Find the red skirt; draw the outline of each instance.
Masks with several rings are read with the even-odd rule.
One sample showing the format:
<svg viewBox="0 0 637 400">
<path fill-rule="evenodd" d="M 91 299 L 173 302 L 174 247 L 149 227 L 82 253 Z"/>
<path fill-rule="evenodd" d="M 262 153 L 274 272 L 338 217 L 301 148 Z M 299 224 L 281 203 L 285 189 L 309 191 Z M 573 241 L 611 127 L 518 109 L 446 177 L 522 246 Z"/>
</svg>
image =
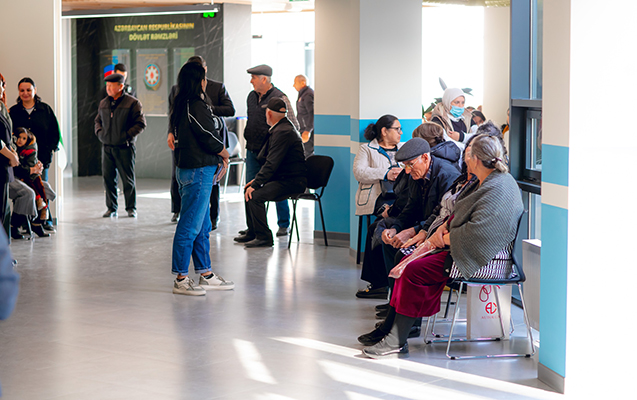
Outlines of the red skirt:
<svg viewBox="0 0 637 400">
<path fill-rule="evenodd" d="M 390 305 L 395 308 L 397 313 L 410 317 L 428 317 L 437 314 L 440 310 L 440 299 L 448 278 L 444 270 L 444 265 L 448 252 L 444 251 L 436 254 L 429 255 L 408 264 L 405 268 L 401 277 L 395 281 L 391 298 Z"/>
</svg>

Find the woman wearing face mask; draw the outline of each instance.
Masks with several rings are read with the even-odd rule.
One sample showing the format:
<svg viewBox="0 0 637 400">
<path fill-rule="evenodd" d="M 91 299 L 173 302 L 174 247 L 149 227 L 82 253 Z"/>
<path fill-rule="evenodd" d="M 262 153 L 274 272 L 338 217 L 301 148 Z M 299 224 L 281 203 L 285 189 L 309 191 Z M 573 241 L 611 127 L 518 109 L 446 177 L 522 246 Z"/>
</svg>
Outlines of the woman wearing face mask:
<svg viewBox="0 0 637 400">
<path fill-rule="evenodd" d="M 29 129 L 36 137 L 39 151 L 37 156 L 43 165 L 42 179 L 48 182 L 48 170 L 51 163 L 53 152 L 57 151 L 60 135 L 59 125 L 56 117 L 53 111 L 49 105 L 43 102 L 37 94 L 37 89 L 34 82 L 31 78 L 25 77 L 19 81 L 18 85 L 19 95 L 16 105 L 12 106 L 10 110 L 10 115 L 13 122 L 13 127 L 14 133 L 17 133 L 17 129 L 21 127 Z"/>
<path fill-rule="evenodd" d="M 432 121 L 443 127 L 445 131 L 445 140 L 451 139 L 455 141 L 459 148 L 463 149 L 470 136 L 469 131 L 470 127 L 475 124 L 472 120 L 472 113 L 465 108 L 465 94 L 460 88 L 447 88 L 443 94 L 442 101 L 436 105 L 432 113 Z"/>
</svg>

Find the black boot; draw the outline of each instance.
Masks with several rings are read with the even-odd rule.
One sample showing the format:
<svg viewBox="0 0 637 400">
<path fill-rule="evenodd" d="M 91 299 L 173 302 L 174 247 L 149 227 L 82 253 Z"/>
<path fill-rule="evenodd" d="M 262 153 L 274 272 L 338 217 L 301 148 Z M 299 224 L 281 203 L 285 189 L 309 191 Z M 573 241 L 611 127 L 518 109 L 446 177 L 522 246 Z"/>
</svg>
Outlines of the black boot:
<svg viewBox="0 0 637 400">
<path fill-rule="evenodd" d="M 31 227 L 32 227 L 32 231 L 39 237 L 50 237 L 50 234 L 45 232 L 42 227 L 41 222 L 39 219 L 35 219 L 37 220 L 34 220 Z"/>
<path fill-rule="evenodd" d="M 11 229 L 11 238 L 17 240 L 25 239 L 25 238 L 20 232 L 17 226 L 13 226 L 12 224 Z"/>
<path fill-rule="evenodd" d="M 410 330 L 413 325 L 416 318 L 405 316 L 396 312 L 393 325 L 388 335 L 378 343 L 373 346 L 363 349 L 364 354 L 371 358 L 384 358 L 397 357 L 401 358 L 408 357 L 409 355 L 407 340 Z"/>
<path fill-rule="evenodd" d="M 23 222 L 22 217 L 21 219 L 22 215 L 13 213 L 11 216 L 10 222 L 11 228 L 11 238 L 16 240 L 25 239 L 25 238 L 20 232 L 18 228 L 25 222 L 26 222 L 26 218 L 25 217 Z"/>
</svg>

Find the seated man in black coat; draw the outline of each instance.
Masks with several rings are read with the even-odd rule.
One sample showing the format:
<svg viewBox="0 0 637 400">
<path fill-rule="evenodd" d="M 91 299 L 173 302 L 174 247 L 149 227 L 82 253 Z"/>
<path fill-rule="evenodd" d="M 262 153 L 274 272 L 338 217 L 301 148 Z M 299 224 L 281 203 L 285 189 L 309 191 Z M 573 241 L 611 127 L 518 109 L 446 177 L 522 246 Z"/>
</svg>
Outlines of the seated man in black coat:
<svg viewBox="0 0 637 400">
<path fill-rule="evenodd" d="M 234 239 L 237 243 L 245 243 L 245 247 L 269 247 L 273 245 L 273 236 L 268 226 L 265 205 L 267 201 L 282 201 L 293 195 L 301 193 L 306 189 L 307 184 L 305 160 L 302 140 L 297 130 L 286 116 L 287 109 L 285 101 L 280 98 L 273 98 L 267 103 L 266 120 L 270 127 L 266 141 L 258 155 L 257 159 L 262 166 L 254 179 L 245 185 L 246 216 L 248 228 L 246 233 Z"/>
<path fill-rule="evenodd" d="M 394 259 L 399 248 L 405 244 L 422 229 L 428 230 L 431 222 L 427 222 L 431 214 L 455 180 L 459 177 L 460 173 L 454 164 L 444 159 L 433 156 L 430 152 L 430 147 L 427 141 L 418 137 L 407 141 L 396 154 L 396 161 L 404 164 L 405 172 L 411 175 L 409 183 L 409 199 L 405 207 L 395 220 L 391 228 L 383 231 L 382 238 L 384 243 L 383 252 L 387 274 L 395 266 Z M 393 286 L 393 280 L 390 280 L 390 286 Z"/>
</svg>

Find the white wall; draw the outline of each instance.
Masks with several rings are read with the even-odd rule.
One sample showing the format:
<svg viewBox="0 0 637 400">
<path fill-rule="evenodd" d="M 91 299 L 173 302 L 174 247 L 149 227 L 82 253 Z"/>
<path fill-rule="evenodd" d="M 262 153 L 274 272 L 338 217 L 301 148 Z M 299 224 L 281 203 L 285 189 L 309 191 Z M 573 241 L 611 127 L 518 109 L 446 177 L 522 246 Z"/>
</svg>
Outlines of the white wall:
<svg viewBox="0 0 637 400">
<path fill-rule="evenodd" d="M 37 93 L 44 101 L 52 107 L 57 116 L 62 130 L 67 122 L 61 109 L 61 92 L 60 87 L 61 79 L 60 62 L 61 0 L 27 0 L 11 1 L 3 0 L 1 8 L 2 16 L 0 23 L 0 35 L 3 39 L 2 50 L 2 56 L 0 60 L 0 71 L 5 77 L 7 84 L 7 101 L 10 106 L 15 104 L 15 100 L 18 96 L 17 82 L 24 77 L 31 77 L 37 85 Z M 55 166 L 57 163 L 54 156 L 54 162 L 49 171 L 49 181 L 60 197 L 62 186 L 61 180 L 56 177 L 61 175 Z M 55 203 L 51 210 L 56 217 Z"/>
<path fill-rule="evenodd" d="M 224 83 L 234 104 L 236 112 L 235 116 L 247 116 L 246 103 L 246 99 L 252 88 L 249 82 L 250 78 L 246 71 L 251 66 L 251 5 L 246 5 L 223 3 L 224 20 L 223 34 L 224 46 Z"/>
<path fill-rule="evenodd" d="M 484 83 L 483 112 L 487 118 L 495 122 L 498 127 L 506 122 L 506 111 L 509 106 L 510 86 L 510 65 L 509 61 L 510 51 L 510 7 L 485 7 L 484 14 Z"/>
</svg>

